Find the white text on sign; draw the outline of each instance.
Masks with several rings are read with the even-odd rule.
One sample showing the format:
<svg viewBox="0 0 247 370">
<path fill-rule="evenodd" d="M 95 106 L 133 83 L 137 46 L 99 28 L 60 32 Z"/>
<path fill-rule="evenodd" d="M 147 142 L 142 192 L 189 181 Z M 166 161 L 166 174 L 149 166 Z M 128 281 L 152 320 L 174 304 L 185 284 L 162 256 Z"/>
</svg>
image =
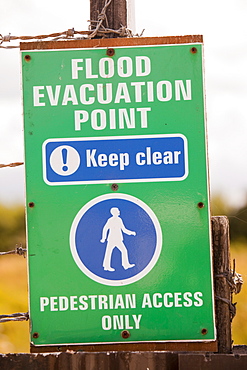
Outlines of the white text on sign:
<svg viewBox="0 0 247 370">
<path fill-rule="evenodd" d="M 71 59 L 71 84 L 61 85 L 45 85 L 33 86 L 33 107 L 80 106 L 84 108 L 74 111 L 74 131 L 81 131 L 84 124 L 89 124 L 93 130 L 103 130 L 107 128 L 112 130 L 125 128 L 130 129 L 140 128 L 145 129 L 149 127 L 149 114 L 152 110 L 152 104 L 156 102 L 167 103 L 171 101 L 192 101 L 192 84 L 191 79 L 181 80 L 182 79 L 152 81 L 152 68 L 151 59 L 146 56 L 136 56 L 134 59 L 126 55 L 115 60 L 105 57 L 96 62 L 92 58 L 76 59 Z M 105 108 L 107 104 L 121 105 L 126 104 L 127 108 Z M 94 83 L 101 79 L 107 79 L 107 83 Z M 117 75 L 117 79 L 126 79 L 122 82 L 113 82 Z M 132 103 L 137 103 L 137 107 L 128 107 Z M 85 108 L 92 106 L 97 108 L 92 110 L 85 109 Z M 145 77 L 146 81 L 138 81 Z M 133 79 L 127 82 L 126 78 Z M 147 104 L 151 106 L 142 106 Z M 104 108 L 100 108 L 103 104 Z"/>
<path fill-rule="evenodd" d="M 55 311 L 72 311 L 101 310 L 110 310 L 141 309 L 144 314 L 146 309 L 153 309 L 151 308 L 162 309 L 174 307 L 178 309 L 183 307 L 188 308 L 195 307 L 200 308 L 204 304 L 202 292 L 166 292 L 164 293 L 153 293 L 155 294 L 146 293 L 141 297 L 137 298 L 136 294 L 132 294 L 103 295 L 96 295 L 66 296 L 40 297 L 40 312 Z M 114 315 L 103 315 L 101 319 L 101 328 L 105 330 L 141 329 L 141 321 L 143 318 L 143 314 L 116 314 Z"/>
<path fill-rule="evenodd" d="M 98 154 L 96 149 L 88 149 L 86 152 L 86 167 L 104 167 L 109 166 L 114 167 L 119 166 L 120 170 L 124 170 L 126 166 L 130 166 L 130 156 L 128 152 L 122 153 L 112 153 L 108 155 L 103 153 Z M 168 164 L 179 164 L 179 156 L 181 153 L 181 151 L 167 151 L 163 152 L 155 151 L 153 153 L 151 147 L 146 147 L 145 152 L 137 152 L 135 158 L 135 163 L 139 166 L 148 165 L 155 164 L 153 165 Z"/>
</svg>

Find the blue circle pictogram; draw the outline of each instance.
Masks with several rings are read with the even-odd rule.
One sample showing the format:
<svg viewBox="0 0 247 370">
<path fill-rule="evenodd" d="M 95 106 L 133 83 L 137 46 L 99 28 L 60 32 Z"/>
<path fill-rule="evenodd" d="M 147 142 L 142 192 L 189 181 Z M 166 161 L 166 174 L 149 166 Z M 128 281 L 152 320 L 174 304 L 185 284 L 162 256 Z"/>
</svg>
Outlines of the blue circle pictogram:
<svg viewBox="0 0 247 370">
<path fill-rule="evenodd" d="M 139 280 L 147 274 L 155 265 L 160 255 L 162 244 L 162 235 L 160 225 L 156 216 L 152 210 L 143 202 L 138 198 L 125 194 L 109 194 L 100 196 L 92 200 L 82 207 L 76 216 L 72 224 L 70 235 L 70 241 L 71 251 L 74 259 L 79 268 L 89 277 L 95 281 L 105 285 L 119 286 L 129 284 Z"/>
</svg>

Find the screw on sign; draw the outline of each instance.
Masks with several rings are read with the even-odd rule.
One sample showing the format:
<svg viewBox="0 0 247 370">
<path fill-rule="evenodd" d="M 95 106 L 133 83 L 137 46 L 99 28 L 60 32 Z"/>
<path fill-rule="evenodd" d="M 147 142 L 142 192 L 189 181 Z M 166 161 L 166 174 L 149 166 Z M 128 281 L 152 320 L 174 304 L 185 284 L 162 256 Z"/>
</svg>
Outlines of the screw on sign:
<svg viewBox="0 0 247 370">
<path fill-rule="evenodd" d="M 107 51 L 107 55 L 109 56 L 113 56 L 115 54 L 115 50 L 111 48 L 108 48 Z"/>
<path fill-rule="evenodd" d="M 117 191 L 119 187 L 118 184 L 113 184 L 112 183 L 111 188 L 113 191 Z"/>
</svg>

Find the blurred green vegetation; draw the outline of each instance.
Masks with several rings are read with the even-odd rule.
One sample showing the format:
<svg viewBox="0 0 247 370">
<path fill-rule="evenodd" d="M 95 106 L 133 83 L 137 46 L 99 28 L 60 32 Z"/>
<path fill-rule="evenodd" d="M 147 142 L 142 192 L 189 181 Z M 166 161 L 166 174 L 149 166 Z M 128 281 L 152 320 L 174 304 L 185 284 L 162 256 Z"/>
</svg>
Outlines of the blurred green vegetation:
<svg viewBox="0 0 247 370">
<path fill-rule="evenodd" d="M 19 247 L 21 244 L 24 249 L 26 244 L 25 237 L 25 212 L 23 206 L 17 206 L 7 207 L 0 204 L 0 251 L 6 251 L 15 249 L 17 243 Z"/>
</svg>

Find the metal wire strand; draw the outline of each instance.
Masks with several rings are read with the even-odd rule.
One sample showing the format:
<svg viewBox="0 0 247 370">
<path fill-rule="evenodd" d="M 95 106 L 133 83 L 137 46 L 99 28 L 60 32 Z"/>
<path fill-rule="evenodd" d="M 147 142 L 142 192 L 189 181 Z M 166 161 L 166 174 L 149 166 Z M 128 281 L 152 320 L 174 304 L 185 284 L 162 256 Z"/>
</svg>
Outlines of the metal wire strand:
<svg viewBox="0 0 247 370">
<path fill-rule="evenodd" d="M 24 164 L 24 162 L 14 162 L 16 163 L 4 164 L 0 164 L 0 168 L 11 167 L 15 167 L 20 166 Z"/>
<path fill-rule="evenodd" d="M 106 20 L 106 23 L 108 27 L 108 22 L 106 14 L 106 11 L 109 5 L 111 4 L 112 0 L 105 0 L 105 4 L 101 12 L 99 13 L 98 18 L 98 23 L 96 27 L 93 31 L 88 37 L 91 38 L 95 37 L 97 34 L 99 30 L 102 26 L 103 21 Z M 105 31 L 105 27 L 104 26 L 103 31 Z"/>
<path fill-rule="evenodd" d="M 231 293 L 238 294 L 239 294 L 242 288 L 242 286 L 244 282 L 241 274 L 237 273 L 235 270 L 235 258 L 233 261 L 233 270 L 227 271 L 222 272 L 222 273 L 215 276 L 217 278 L 225 278 L 227 282 L 230 287 L 231 291 Z"/>
<path fill-rule="evenodd" d="M 229 307 L 230 312 L 231 316 L 231 321 L 232 321 L 236 314 L 236 304 L 238 303 L 233 303 L 229 300 L 228 299 L 217 296 L 215 297 L 218 301 L 219 300 L 227 304 Z"/>
<path fill-rule="evenodd" d="M 23 246 L 18 246 L 14 249 L 16 250 L 13 250 L 5 252 L 0 252 L 0 256 L 4 255 L 15 254 L 22 256 L 25 258 L 26 256 L 27 249 L 23 248 L 21 247 Z"/>
<path fill-rule="evenodd" d="M 29 313 L 27 312 L 25 313 L 16 313 L 12 314 L 0 315 L 0 323 L 2 323 L 12 321 L 28 321 L 29 319 Z"/>
</svg>

